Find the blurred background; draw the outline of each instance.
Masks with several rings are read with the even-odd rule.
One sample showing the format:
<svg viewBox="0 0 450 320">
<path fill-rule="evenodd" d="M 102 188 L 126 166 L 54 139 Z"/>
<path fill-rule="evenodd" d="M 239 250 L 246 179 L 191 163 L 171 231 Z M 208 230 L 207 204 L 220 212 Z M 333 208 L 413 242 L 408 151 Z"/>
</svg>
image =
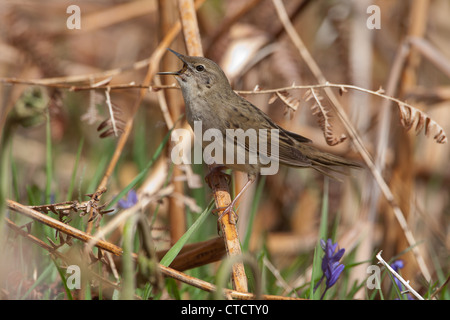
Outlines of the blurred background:
<svg viewBox="0 0 450 320">
<path fill-rule="evenodd" d="M 158 61 L 157 71 L 176 71 L 182 66 L 172 54 L 165 54 L 161 61 L 151 58 L 157 47 L 179 19 L 178 3 L 174 0 L 97 1 L 1 0 L 0 5 L 0 54 L 2 198 L 29 205 L 89 200 L 85 195 L 97 191 L 124 131 L 129 133 L 100 202 L 108 203 L 145 169 L 171 125 L 184 113 L 184 103 L 179 89 L 164 89 L 175 84 L 173 77 L 152 77 L 150 84 L 163 89 L 144 91 L 136 85 L 145 84 L 151 62 Z M 377 263 L 375 256 L 382 249 L 385 260 L 400 259 L 405 263 L 401 273 L 422 294 L 444 283 L 449 275 L 450 170 L 448 144 L 438 144 L 431 136 L 403 128 L 396 103 L 369 93 L 349 89 L 343 92 L 333 89 L 401 208 L 425 265 L 420 266 L 392 210 L 392 203 L 387 202 L 369 169 L 354 170 L 340 181 L 330 180 L 311 170 L 281 168 L 277 175 L 260 178 L 243 197 L 239 207 L 238 231 L 246 251 L 258 257 L 264 256 L 282 275 L 288 286 L 271 292 L 278 295 L 297 287 L 299 293 L 310 280 L 314 250 L 321 235 L 319 228 L 322 218 L 326 217 L 326 234 L 347 251 L 344 257 L 346 283 L 338 288 L 333 298 L 373 298 L 363 284 L 367 278 L 367 266 Z M 448 20 L 450 2 L 446 0 L 354 0 L 283 1 L 292 23 L 326 78 L 331 83 L 356 86 L 373 91 L 380 89 L 424 112 L 448 133 L 450 129 L 450 24 Z M 237 92 L 318 84 L 286 32 L 271 0 L 205 0 L 197 12 L 204 55 L 220 64 Z M 150 224 L 155 251 L 167 250 L 187 229 L 213 198 L 204 178 L 209 169 L 202 165 L 173 166 L 167 147 L 135 189 L 139 197 L 154 195 L 168 186 L 174 187 L 142 209 Z M 313 110 L 314 101 L 305 99 L 306 88 L 287 92 L 297 110 L 268 94 L 241 94 L 287 129 L 309 138 L 321 149 L 364 163 L 349 138 L 335 146 L 328 146 Z M 26 242 L 12 240 L 18 237 L 10 229 L 4 240 L 12 249 L 2 252 L 1 298 L 12 298 L 21 285 L 29 288 L 48 260 L 46 252 Z M 217 238 L 216 217 L 211 215 L 198 233 L 189 240 L 193 243 Z M 86 87 L 107 79 L 107 85 L 125 85 L 121 89 L 70 90 L 70 86 Z M 168 47 L 186 54 L 186 40 L 180 31 Z M 67 9 L 72 4 L 80 7 L 80 29 L 68 29 L 74 12 Z M 247 179 L 243 173 L 233 173 L 232 185 L 235 195 Z M 335 137 L 345 133 L 345 129 L 329 107 Z M 88 218 L 74 214 L 68 223 L 84 230 Z M 9 211 L 3 213 L 19 226 L 31 221 Z M 122 228 L 118 228 L 106 239 L 121 246 Z M 54 232 L 32 229 L 41 240 L 46 241 L 46 236 L 56 241 Z M 109 99 L 117 120 L 115 134 L 111 123 L 100 124 L 110 119 Z M 207 281 L 218 265 L 214 263 L 204 266 L 203 275 Z M 114 206 L 118 210 L 97 220 L 104 225 L 122 209 Z M 379 28 L 369 29 L 370 19 L 378 19 Z M 35 298 L 43 298 L 44 290 L 34 290 Z M 56 290 L 49 279 L 45 290 Z M 13 83 L 12 79 L 29 80 L 29 83 Z M 380 11 L 367 11 L 374 4 Z M 324 98 L 322 102 L 327 108 L 331 102 Z M 280 286 L 275 278 L 267 283 Z M 185 126 L 183 117 L 178 126 Z M 441 297 L 448 297 L 448 288 Z"/>
</svg>

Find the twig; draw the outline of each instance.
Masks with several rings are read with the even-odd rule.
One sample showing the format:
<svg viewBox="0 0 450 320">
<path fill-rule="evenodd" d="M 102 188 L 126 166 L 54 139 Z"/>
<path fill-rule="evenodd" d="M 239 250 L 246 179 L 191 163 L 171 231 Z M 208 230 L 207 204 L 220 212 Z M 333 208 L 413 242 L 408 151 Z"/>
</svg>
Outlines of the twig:
<svg viewBox="0 0 450 320">
<path fill-rule="evenodd" d="M 444 283 L 431 294 L 430 299 L 430 300 L 435 299 L 436 295 L 441 292 L 444 287 L 450 282 L 450 275 L 449 275 Z"/>
<path fill-rule="evenodd" d="M 59 231 L 76 238 L 84 242 L 94 241 L 95 245 L 99 248 L 119 256 L 123 254 L 123 249 L 107 241 L 96 239 L 91 235 L 63 223 L 28 207 L 11 200 L 6 200 L 9 209 L 25 215 L 35 220 L 45 224 Z M 217 287 L 205 281 L 193 277 L 169 267 L 165 267 L 158 264 L 159 269 L 163 275 L 170 277 L 205 291 L 212 292 L 216 291 Z M 23 236 L 24 236 L 58 256 L 61 255 L 51 247 L 18 227 L 11 222 L 7 220 L 7 225 Z M 223 289 L 222 291 L 224 296 L 229 296 L 236 299 L 245 299 L 243 300 L 254 299 L 257 297 L 255 294 L 236 291 L 235 290 Z M 262 299 L 275 300 L 290 300 L 295 299 L 280 296 L 270 295 L 262 295 Z M 139 256 L 132 252 L 132 257 L 136 262 Z"/>
<path fill-rule="evenodd" d="M 96 241 L 100 239 L 105 237 L 105 235 L 114 230 L 119 226 L 123 224 L 127 219 L 134 215 L 142 209 L 144 203 L 149 204 L 147 203 L 151 201 L 160 199 L 169 195 L 173 192 L 173 186 L 169 186 L 165 188 L 160 190 L 156 193 L 147 198 L 148 197 L 141 197 L 135 205 L 123 211 L 116 215 L 101 229 L 96 232 L 93 237 L 89 240 L 86 250 L 91 250 L 92 246 L 96 245 Z"/>
<path fill-rule="evenodd" d="M 417 247 L 415 246 L 416 242 L 407 224 L 406 220 L 402 211 L 396 202 L 393 194 L 386 182 L 384 180 L 380 172 L 376 167 L 369 153 L 359 135 L 346 114 L 341 104 L 334 93 L 328 86 L 323 89 L 331 102 L 332 106 L 342 123 L 348 131 L 349 136 L 360 154 L 370 170 L 372 174 L 382 191 L 387 201 L 393 209 L 394 214 L 402 229 L 408 242 L 412 249 L 421 271 L 427 281 L 431 281 L 431 275 L 426 264 Z M 318 66 L 305 46 L 289 19 L 283 4 L 281 0 L 272 0 L 278 13 L 280 19 L 285 27 L 286 31 L 308 66 L 320 84 L 327 84 L 326 79 Z"/>
<path fill-rule="evenodd" d="M 417 51 L 421 53 L 423 57 L 424 57 L 433 64 L 440 70 L 448 77 L 450 77 L 450 62 L 447 57 L 443 55 L 440 51 L 438 51 L 436 47 L 432 46 L 429 41 L 421 37 L 420 38 L 415 36 L 409 36 L 406 41 L 413 46 Z"/>
<path fill-rule="evenodd" d="M 49 226 L 59 231 L 69 235 L 82 241 L 87 242 L 91 240 L 95 240 L 95 246 L 110 252 L 116 255 L 122 255 L 122 249 L 113 244 L 106 241 L 96 239 L 92 236 L 88 234 L 70 226 L 62 222 L 48 216 L 29 207 L 23 205 L 12 200 L 6 200 L 8 208 L 15 211 L 25 215 L 31 218 Z"/>
<path fill-rule="evenodd" d="M 109 110 L 111 122 L 115 136 L 118 137 L 119 135 L 117 130 L 115 118 L 111 101 L 110 94 L 110 88 L 108 87 L 105 91 L 106 100 L 106 104 L 107 104 Z"/>
<path fill-rule="evenodd" d="M 0 78 L 0 83 L 10 84 L 25 85 L 41 86 L 51 88 L 67 89 L 70 91 L 75 91 L 98 90 L 102 89 L 104 90 L 109 89 L 110 91 L 115 90 L 142 89 L 147 89 L 152 92 L 157 92 L 162 89 L 178 89 L 177 85 L 174 83 L 170 85 L 151 85 L 135 84 L 135 82 L 126 83 L 120 84 L 108 84 L 113 79 L 109 77 L 90 85 L 76 85 L 68 83 L 65 83 L 65 81 L 59 82 L 53 82 L 53 78 L 35 79 L 34 80 L 30 79 L 6 78 Z"/>
<path fill-rule="evenodd" d="M 270 270 L 282 287 L 283 287 L 284 291 L 290 293 L 295 291 L 295 289 L 288 284 L 284 279 L 280 273 L 278 269 L 276 269 L 276 268 L 266 256 L 263 257 L 263 262 L 266 267 Z"/>
<path fill-rule="evenodd" d="M 410 292 L 418 299 L 420 300 L 424 300 L 424 298 L 417 293 L 409 284 L 409 281 L 406 281 L 392 268 L 381 256 L 382 251 L 380 251 L 376 256 L 376 257 L 379 261 L 382 264 L 399 280 L 408 290 Z"/>
<path fill-rule="evenodd" d="M 405 117 L 404 121 L 406 129 L 410 128 L 409 124 L 414 120 L 416 120 L 417 115 L 412 115 L 419 113 L 421 118 L 428 119 L 435 127 L 435 131 L 438 132 L 434 137 L 437 143 L 443 144 L 448 141 L 447 136 L 442 127 L 432 120 L 426 113 L 403 101 L 394 97 L 384 94 L 384 90 L 380 88 L 379 90 L 375 91 L 353 85 L 343 84 L 335 84 L 326 81 L 325 83 L 313 85 L 294 85 L 287 87 L 283 87 L 263 90 L 261 89 L 249 91 L 241 90 L 236 92 L 243 95 L 258 94 L 267 94 L 291 90 L 308 89 L 312 90 L 317 89 L 336 88 L 345 93 L 349 89 L 363 92 L 374 95 L 379 97 L 396 103 L 401 113 L 401 117 Z M 417 129 L 422 129 L 419 125 Z"/>
<path fill-rule="evenodd" d="M 167 127 L 168 129 L 172 128 L 174 124 L 168 108 L 166 98 L 165 100 L 164 92 L 159 90 L 158 89 L 157 94 L 158 100 L 161 111 Z M 157 76 L 154 80 L 156 84 L 160 87 L 161 87 L 160 79 Z"/>
</svg>

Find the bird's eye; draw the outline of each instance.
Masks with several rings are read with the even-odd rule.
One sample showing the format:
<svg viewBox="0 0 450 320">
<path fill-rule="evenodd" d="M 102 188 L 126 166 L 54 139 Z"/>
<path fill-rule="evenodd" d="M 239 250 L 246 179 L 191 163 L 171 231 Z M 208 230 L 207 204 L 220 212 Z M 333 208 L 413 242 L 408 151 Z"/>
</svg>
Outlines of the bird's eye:
<svg viewBox="0 0 450 320">
<path fill-rule="evenodd" d="M 205 69 L 206 68 L 202 65 L 198 65 L 197 67 L 196 65 L 196 70 L 200 72 L 204 71 Z"/>
</svg>

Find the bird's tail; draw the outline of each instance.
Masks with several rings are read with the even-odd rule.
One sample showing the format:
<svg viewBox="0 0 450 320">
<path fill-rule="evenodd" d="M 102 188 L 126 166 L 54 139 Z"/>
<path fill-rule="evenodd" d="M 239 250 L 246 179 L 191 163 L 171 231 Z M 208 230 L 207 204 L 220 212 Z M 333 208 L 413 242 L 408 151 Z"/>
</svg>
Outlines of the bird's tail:
<svg viewBox="0 0 450 320">
<path fill-rule="evenodd" d="M 308 153 L 312 168 L 321 173 L 331 177 L 337 179 L 331 172 L 340 173 L 340 174 L 349 175 L 343 168 L 350 168 L 359 169 L 363 167 L 359 163 L 352 161 L 346 159 L 326 152 L 323 152 L 312 147 L 309 153 Z"/>
</svg>

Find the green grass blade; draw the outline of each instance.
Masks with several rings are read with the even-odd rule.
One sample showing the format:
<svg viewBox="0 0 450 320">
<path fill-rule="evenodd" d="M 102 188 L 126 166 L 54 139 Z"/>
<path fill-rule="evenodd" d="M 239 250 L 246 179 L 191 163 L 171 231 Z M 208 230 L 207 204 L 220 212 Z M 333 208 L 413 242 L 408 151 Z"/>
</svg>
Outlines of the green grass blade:
<svg viewBox="0 0 450 320">
<path fill-rule="evenodd" d="M 26 292 L 21 298 L 21 300 L 25 300 L 28 296 L 35 288 L 46 280 L 47 280 L 47 278 L 51 276 L 51 275 L 54 270 L 53 267 L 55 266 L 52 264 L 48 264 L 48 265 L 46 268 L 40 275 L 34 283 L 30 287 Z"/>
<path fill-rule="evenodd" d="M 76 175 L 77 175 L 77 171 L 82 150 L 84 142 L 84 136 L 81 140 L 77 151 L 76 158 L 70 182 L 66 200 L 68 201 L 72 200 L 72 196 L 74 188 Z"/>
<path fill-rule="evenodd" d="M 251 212 L 250 213 L 244 240 L 242 247 L 243 252 L 244 252 L 248 251 L 251 235 L 252 233 L 253 223 L 260 201 L 262 194 L 263 189 L 265 184 L 266 178 L 265 176 L 261 176 L 260 180 L 257 186 L 257 188 L 255 192 L 254 200 L 252 204 Z"/>
<path fill-rule="evenodd" d="M 136 220 L 136 216 L 131 216 L 133 217 L 128 218 L 125 224 L 123 231 L 123 240 L 122 273 L 122 288 L 120 296 L 120 300 L 132 300 L 135 288 L 134 269 L 134 265 L 132 257 L 133 237 L 134 239 Z"/>
<path fill-rule="evenodd" d="M 52 174 L 53 168 L 52 153 L 52 149 L 51 128 L 50 113 L 48 109 L 47 110 L 46 133 L 46 180 L 45 199 L 46 203 L 51 203 L 51 198 Z"/>
<path fill-rule="evenodd" d="M 324 192 L 321 213 L 321 218 L 319 230 L 319 238 L 315 247 L 314 253 L 313 264 L 309 297 L 311 300 L 315 299 L 316 300 L 320 298 L 320 293 L 318 289 L 314 294 L 314 289 L 316 281 L 318 281 L 322 272 L 321 269 L 321 260 L 319 254 L 322 250 L 320 244 L 320 239 L 327 240 L 328 216 L 328 199 L 329 201 L 328 194 L 329 181 L 328 177 L 324 177 Z"/>
<path fill-rule="evenodd" d="M 168 141 L 170 136 L 173 129 L 171 129 L 166 135 L 158 147 L 154 154 L 152 158 L 147 164 L 147 165 L 126 187 L 109 203 L 108 208 L 111 208 L 133 188 L 142 180 L 143 180 L 146 175 L 148 171 L 159 157 Z"/>
<path fill-rule="evenodd" d="M 199 217 L 192 225 L 180 238 L 165 255 L 161 260 L 160 264 L 164 266 L 169 266 L 189 239 L 192 234 L 197 231 L 199 227 L 204 221 L 209 214 L 214 204 L 214 201 L 211 201 L 207 208 L 201 213 Z"/>
<path fill-rule="evenodd" d="M 69 300 L 73 300 L 73 297 L 70 290 L 67 285 L 67 280 L 65 277 L 64 271 L 59 267 L 54 259 L 52 259 L 53 262 L 60 276 L 61 280 L 63 284 L 64 289 L 67 295 L 67 299 Z"/>
</svg>

